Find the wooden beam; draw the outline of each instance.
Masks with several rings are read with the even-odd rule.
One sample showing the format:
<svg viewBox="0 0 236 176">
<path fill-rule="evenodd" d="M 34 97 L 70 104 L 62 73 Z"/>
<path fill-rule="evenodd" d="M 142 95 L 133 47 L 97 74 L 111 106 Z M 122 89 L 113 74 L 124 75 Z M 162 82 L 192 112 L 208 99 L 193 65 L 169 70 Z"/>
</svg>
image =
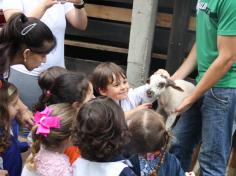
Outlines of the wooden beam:
<svg viewBox="0 0 236 176">
<path fill-rule="evenodd" d="M 88 4 L 86 4 L 86 11 L 89 17 L 97 18 L 107 20 L 111 20 L 115 21 L 124 22 L 130 23 L 131 21 L 132 13 L 132 9 L 123 8 L 119 7 L 106 6 L 102 5 Z M 157 13 L 156 20 L 156 26 L 161 27 L 170 28 L 172 23 L 172 14 L 164 13 Z M 195 18 L 193 17 L 191 17 L 188 28 L 190 29 L 188 30 L 194 31 L 195 29 Z"/>
<path fill-rule="evenodd" d="M 185 39 L 187 39 L 187 35 L 186 35 L 188 28 L 190 16 L 194 0 L 175 0 L 174 11 L 173 22 L 171 27 L 171 31 L 168 49 L 168 59 L 166 65 L 166 69 L 168 70 L 170 74 L 173 74 L 179 67 L 181 65 L 185 55 L 185 48 L 188 41 Z"/>
<path fill-rule="evenodd" d="M 70 40 L 65 40 L 64 43 L 66 45 L 78 47 L 92 49 L 104 51 L 113 52 L 119 53 L 128 54 L 128 49 L 126 48 L 110 46 L 111 45 L 107 45 L 92 43 L 84 42 L 80 41 Z M 157 59 L 159 59 L 166 60 L 167 56 L 163 54 L 153 53 L 152 54 L 152 58 Z"/>
</svg>

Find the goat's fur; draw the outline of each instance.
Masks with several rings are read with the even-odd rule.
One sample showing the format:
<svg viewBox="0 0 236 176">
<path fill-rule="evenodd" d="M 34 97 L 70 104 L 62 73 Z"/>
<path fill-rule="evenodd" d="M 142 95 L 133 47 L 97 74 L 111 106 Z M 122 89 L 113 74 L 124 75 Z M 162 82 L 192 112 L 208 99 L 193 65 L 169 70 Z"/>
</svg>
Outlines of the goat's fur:
<svg viewBox="0 0 236 176">
<path fill-rule="evenodd" d="M 172 128 L 176 118 L 179 114 L 175 112 L 176 108 L 181 104 L 184 99 L 192 93 L 195 88 L 194 84 L 184 80 L 177 80 L 173 81 L 164 76 L 157 73 L 150 77 L 150 88 L 147 92 L 148 97 L 156 97 L 158 101 L 158 107 L 157 111 L 165 117 L 166 117 L 166 128 L 168 129 Z"/>
</svg>

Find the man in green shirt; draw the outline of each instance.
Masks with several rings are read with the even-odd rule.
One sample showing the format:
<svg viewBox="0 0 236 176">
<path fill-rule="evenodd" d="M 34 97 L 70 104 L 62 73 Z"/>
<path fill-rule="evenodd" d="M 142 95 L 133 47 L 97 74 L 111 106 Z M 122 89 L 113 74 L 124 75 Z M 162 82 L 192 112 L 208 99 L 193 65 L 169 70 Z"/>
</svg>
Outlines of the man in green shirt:
<svg viewBox="0 0 236 176">
<path fill-rule="evenodd" d="M 198 72 L 197 81 L 198 83 L 195 90 L 192 95 L 186 98 L 183 102 L 176 110 L 178 112 L 184 112 L 173 131 L 175 138 L 171 150 L 179 159 L 183 168 L 187 171 L 191 161 L 191 155 L 194 147 L 199 143 L 200 139 L 202 143 L 199 158 L 201 171 L 201 175 L 206 176 L 224 176 L 230 152 L 232 138 L 236 125 L 236 40 L 236 0 L 199 0 L 197 6 L 196 31 L 196 42 L 186 60 L 176 72 L 172 75 L 171 79 L 184 79 L 197 67 Z"/>
</svg>

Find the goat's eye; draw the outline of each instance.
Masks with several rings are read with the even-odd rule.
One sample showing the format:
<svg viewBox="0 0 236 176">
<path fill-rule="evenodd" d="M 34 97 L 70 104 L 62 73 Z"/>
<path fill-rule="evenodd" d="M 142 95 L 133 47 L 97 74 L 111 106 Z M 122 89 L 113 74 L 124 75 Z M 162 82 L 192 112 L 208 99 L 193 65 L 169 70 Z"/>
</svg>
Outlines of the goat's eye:
<svg viewBox="0 0 236 176">
<path fill-rule="evenodd" d="M 163 82 L 162 82 L 158 84 L 158 87 L 161 88 L 165 87 L 165 83 Z"/>
</svg>

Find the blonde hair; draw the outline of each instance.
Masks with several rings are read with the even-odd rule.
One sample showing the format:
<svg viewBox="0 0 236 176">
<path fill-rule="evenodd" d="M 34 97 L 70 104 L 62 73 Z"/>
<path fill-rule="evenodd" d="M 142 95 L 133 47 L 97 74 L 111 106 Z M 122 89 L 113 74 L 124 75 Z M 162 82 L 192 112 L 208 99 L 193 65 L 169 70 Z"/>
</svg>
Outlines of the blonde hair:
<svg viewBox="0 0 236 176">
<path fill-rule="evenodd" d="M 75 118 L 77 114 L 77 109 L 72 107 L 72 105 L 67 103 L 61 103 L 59 104 L 55 104 L 48 107 L 53 110 L 51 116 L 56 116 L 60 118 L 60 128 L 50 128 L 50 132 L 47 137 L 44 136 L 40 134 L 36 134 L 36 132 L 38 127 L 36 124 L 32 129 L 32 134 L 33 144 L 31 148 L 31 151 L 32 155 L 27 159 L 26 163 L 28 168 L 31 169 L 35 169 L 35 167 L 34 158 L 39 151 L 42 144 L 44 148 L 49 149 L 49 150 L 54 149 L 60 146 L 64 140 L 69 138 L 71 134 L 71 129 L 72 123 Z"/>
</svg>

